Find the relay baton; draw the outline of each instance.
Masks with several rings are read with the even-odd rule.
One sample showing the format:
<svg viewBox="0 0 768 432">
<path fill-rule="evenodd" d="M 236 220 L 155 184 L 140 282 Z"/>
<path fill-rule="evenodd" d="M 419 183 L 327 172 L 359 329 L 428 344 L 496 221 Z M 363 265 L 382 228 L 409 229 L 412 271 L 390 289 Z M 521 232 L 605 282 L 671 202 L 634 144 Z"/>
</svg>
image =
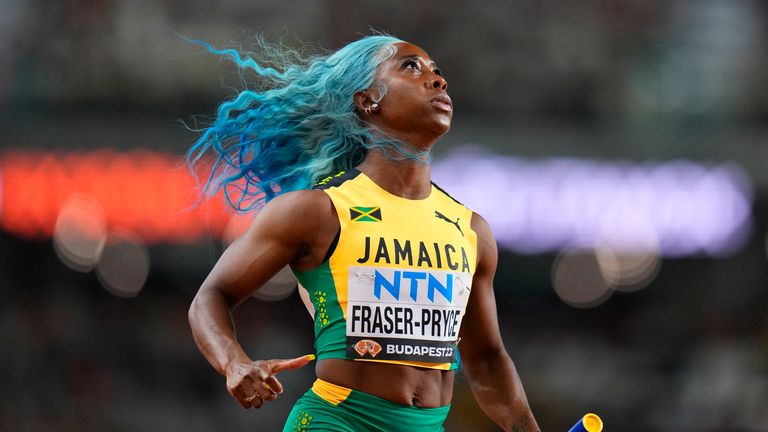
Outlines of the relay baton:
<svg viewBox="0 0 768 432">
<path fill-rule="evenodd" d="M 603 424 L 600 418 L 596 414 L 590 413 L 583 416 L 568 432 L 601 432 L 603 428 Z"/>
</svg>

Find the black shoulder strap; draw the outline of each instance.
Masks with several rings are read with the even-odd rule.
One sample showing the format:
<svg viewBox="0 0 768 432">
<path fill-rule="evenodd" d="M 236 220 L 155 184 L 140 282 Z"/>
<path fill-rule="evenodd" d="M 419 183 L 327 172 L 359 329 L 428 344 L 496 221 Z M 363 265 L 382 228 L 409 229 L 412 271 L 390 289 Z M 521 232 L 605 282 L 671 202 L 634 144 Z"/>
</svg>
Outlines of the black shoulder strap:
<svg viewBox="0 0 768 432">
<path fill-rule="evenodd" d="M 440 187 L 436 184 L 437 183 L 432 182 L 432 185 L 437 189 L 448 197 L 455 202 L 460 205 L 464 206 L 463 203 L 460 202 L 453 197 Z"/>
<path fill-rule="evenodd" d="M 346 181 L 356 178 L 360 173 L 356 168 L 352 168 L 345 171 L 341 171 L 338 173 L 324 178 L 317 183 L 313 188 L 321 190 L 327 189 L 331 187 L 337 187 Z"/>
</svg>

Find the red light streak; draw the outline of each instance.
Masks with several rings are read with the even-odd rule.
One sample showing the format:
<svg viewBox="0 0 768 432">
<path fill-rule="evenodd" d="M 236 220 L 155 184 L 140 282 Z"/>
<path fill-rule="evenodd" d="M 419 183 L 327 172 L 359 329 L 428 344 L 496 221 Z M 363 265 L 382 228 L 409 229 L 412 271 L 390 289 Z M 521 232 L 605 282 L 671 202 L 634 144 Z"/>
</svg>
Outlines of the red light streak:
<svg viewBox="0 0 768 432">
<path fill-rule="evenodd" d="M 110 150 L 99 150 L 85 153 L 28 151 L 13 151 L 0 154 L 0 180 L 2 201 L 0 205 L 0 229 L 30 239 L 46 239 L 51 237 L 62 204 L 74 193 L 83 193 L 93 198 L 102 207 L 109 229 L 124 229 L 134 233 L 147 243 L 170 242 L 195 242 L 207 235 L 221 236 L 233 215 L 224 205 L 220 196 L 205 202 L 194 208 L 190 208 L 198 198 L 194 180 L 184 165 L 181 157 L 144 150 L 121 152 Z M 236 216 L 245 219 L 249 216 Z"/>
</svg>

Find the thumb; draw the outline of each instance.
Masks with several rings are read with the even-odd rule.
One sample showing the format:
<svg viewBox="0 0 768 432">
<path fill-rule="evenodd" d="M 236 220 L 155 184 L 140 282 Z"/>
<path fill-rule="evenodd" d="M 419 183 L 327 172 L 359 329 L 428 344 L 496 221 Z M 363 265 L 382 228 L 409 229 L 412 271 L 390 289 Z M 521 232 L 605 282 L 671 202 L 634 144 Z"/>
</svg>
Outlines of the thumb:
<svg viewBox="0 0 768 432">
<path fill-rule="evenodd" d="M 304 366 L 311 361 L 315 359 L 315 354 L 309 354 L 292 359 L 272 360 L 270 366 L 270 373 L 274 374 L 283 371 L 288 370 L 292 370 L 300 368 Z"/>
</svg>

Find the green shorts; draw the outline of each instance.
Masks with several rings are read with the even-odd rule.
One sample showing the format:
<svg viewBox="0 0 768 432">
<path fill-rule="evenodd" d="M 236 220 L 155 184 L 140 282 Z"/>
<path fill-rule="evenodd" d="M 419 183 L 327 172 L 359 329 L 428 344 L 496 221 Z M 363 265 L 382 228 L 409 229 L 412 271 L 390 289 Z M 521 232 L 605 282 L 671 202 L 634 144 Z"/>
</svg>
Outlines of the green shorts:
<svg viewBox="0 0 768 432">
<path fill-rule="evenodd" d="M 426 432 L 444 432 L 443 425 L 450 409 L 450 405 L 434 408 L 423 408 L 398 404 L 372 395 L 332 384 L 318 378 L 310 390 L 303 395 L 294 406 L 284 427 L 283 432 L 411 432 L 415 431 Z"/>
</svg>

